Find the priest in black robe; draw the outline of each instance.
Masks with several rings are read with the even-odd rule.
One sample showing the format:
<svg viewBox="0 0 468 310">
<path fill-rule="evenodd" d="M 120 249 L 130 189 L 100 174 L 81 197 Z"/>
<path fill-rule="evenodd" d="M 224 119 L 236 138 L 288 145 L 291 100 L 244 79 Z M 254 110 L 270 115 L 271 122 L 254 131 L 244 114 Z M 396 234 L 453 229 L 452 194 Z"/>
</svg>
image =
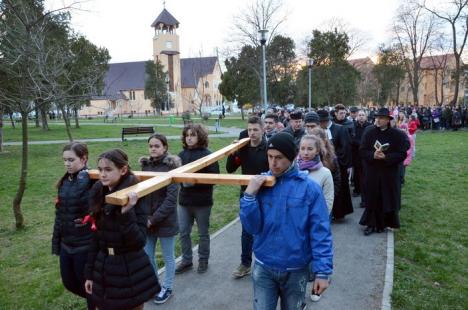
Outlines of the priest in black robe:
<svg viewBox="0 0 468 310">
<path fill-rule="evenodd" d="M 359 151 L 364 164 L 366 196 L 366 207 L 359 224 L 367 226 L 364 232 L 365 236 L 375 232 L 383 232 L 386 227 L 396 228 L 400 227 L 399 217 L 398 213 L 400 208 L 401 198 L 401 184 L 399 174 L 399 165 L 403 162 L 406 157 L 406 153 L 409 147 L 409 140 L 404 132 L 396 128 L 392 128 L 390 124 L 392 117 L 389 110 L 381 107 L 375 115 L 376 119 L 375 124 L 367 127 L 363 134 Z"/>
</svg>

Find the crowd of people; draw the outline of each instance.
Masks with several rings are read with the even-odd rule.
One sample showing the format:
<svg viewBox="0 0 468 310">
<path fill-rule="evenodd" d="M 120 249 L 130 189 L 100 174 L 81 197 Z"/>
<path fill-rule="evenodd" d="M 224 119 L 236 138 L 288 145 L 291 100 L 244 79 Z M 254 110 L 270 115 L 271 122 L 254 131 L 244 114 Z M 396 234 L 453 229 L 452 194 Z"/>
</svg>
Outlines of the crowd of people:
<svg viewBox="0 0 468 310">
<path fill-rule="evenodd" d="M 366 208 L 360 220 L 364 235 L 382 232 L 387 228 L 399 228 L 400 193 L 406 167 L 415 156 L 416 131 L 423 126 L 416 111 L 387 109 L 365 110 L 338 104 L 334 108 L 315 111 L 269 110 L 262 114 L 251 116 L 238 138 L 250 137 L 250 144 L 227 157 L 226 172 L 233 173 L 240 167 L 242 174 L 254 175 L 248 185 L 240 188 L 239 214 L 242 225 L 240 262 L 231 275 L 235 280 L 252 274 L 254 309 L 275 309 L 279 299 L 282 309 L 303 309 L 307 297 L 317 302 L 328 286 L 333 270 L 333 256 L 331 226 L 333 222 L 340 222 L 353 211 L 352 197 L 361 197 L 360 207 Z M 197 273 L 202 274 L 208 270 L 210 253 L 209 225 L 213 204 L 213 185 L 185 183 L 168 185 L 140 199 L 133 193 L 129 193 L 127 206 L 122 207 L 106 203 L 104 198 L 107 194 L 129 187 L 138 181 L 130 168 L 127 155 L 120 149 L 109 150 L 98 157 L 99 181 L 93 182 L 87 173 L 88 153 L 86 144 L 73 142 L 64 147 L 63 156 L 66 172 L 57 184 L 56 214 L 52 242 L 52 253 L 60 256 L 60 268 L 63 284 L 70 292 L 87 299 L 88 309 L 142 309 L 144 302 L 152 299 L 157 304 L 165 303 L 172 295 L 175 276 L 193 269 L 191 232 L 195 221 L 198 227 L 199 243 Z M 182 151 L 176 156 L 168 153 L 168 142 L 165 136 L 156 133 L 148 138 L 148 155 L 139 159 L 142 171 L 166 172 L 209 155 L 207 130 L 200 124 L 189 124 L 181 132 Z M 155 260 L 155 247 L 159 239 L 166 270 L 162 286 L 157 274 L 158 264 Z M 178 234 L 183 258 L 175 265 L 175 242 Z M 214 163 L 197 172 L 206 173 L 220 173 L 218 163 Z M 273 187 L 262 187 L 263 182 L 269 174 L 278 180 Z M 307 281 L 313 281 L 312 290 L 306 293 Z"/>
</svg>

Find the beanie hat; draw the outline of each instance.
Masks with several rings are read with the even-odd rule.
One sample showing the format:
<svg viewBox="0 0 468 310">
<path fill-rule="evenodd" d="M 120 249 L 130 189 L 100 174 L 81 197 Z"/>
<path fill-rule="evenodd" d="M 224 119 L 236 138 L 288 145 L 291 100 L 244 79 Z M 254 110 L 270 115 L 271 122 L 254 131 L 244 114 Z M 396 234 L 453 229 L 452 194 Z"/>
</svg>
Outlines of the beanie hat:
<svg viewBox="0 0 468 310">
<path fill-rule="evenodd" d="M 317 123 L 317 125 L 320 121 L 318 114 L 315 112 L 310 112 L 306 114 L 304 119 L 304 123 Z"/>
<path fill-rule="evenodd" d="M 289 161 L 293 162 L 297 154 L 296 149 L 296 145 L 293 136 L 290 134 L 285 132 L 281 132 L 272 136 L 268 141 L 268 150 L 274 149 L 282 153 Z"/>
</svg>

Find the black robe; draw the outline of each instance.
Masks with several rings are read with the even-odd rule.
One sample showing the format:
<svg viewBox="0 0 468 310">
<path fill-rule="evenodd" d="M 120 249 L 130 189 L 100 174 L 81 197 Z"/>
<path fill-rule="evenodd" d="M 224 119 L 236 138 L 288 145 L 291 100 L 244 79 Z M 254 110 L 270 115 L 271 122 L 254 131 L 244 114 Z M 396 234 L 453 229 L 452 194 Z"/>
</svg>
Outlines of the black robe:
<svg viewBox="0 0 468 310">
<path fill-rule="evenodd" d="M 395 128 L 388 128 L 382 131 L 374 125 L 366 127 L 363 135 L 360 148 L 360 155 L 363 160 L 366 195 L 366 207 L 359 224 L 382 229 L 386 227 L 399 228 L 400 226 L 398 212 L 400 208 L 401 196 L 401 186 L 399 174 L 399 167 L 406 157 L 406 153 L 409 147 L 409 140 L 404 132 Z M 383 160 L 374 159 L 374 144 L 377 140 L 382 144 L 389 143 L 389 149 L 384 151 L 386 158 Z"/>
<path fill-rule="evenodd" d="M 332 216 L 336 219 L 344 218 L 342 217 L 353 212 L 353 208 L 352 203 L 349 186 L 349 177 L 347 169 L 352 166 L 351 139 L 348 130 L 343 126 L 336 124 L 331 124 L 330 130 L 332 137 L 331 143 L 333 143 L 338 160 L 340 173 L 340 186 L 339 193 L 334 200 L 332 212 Z"/>
</svg>

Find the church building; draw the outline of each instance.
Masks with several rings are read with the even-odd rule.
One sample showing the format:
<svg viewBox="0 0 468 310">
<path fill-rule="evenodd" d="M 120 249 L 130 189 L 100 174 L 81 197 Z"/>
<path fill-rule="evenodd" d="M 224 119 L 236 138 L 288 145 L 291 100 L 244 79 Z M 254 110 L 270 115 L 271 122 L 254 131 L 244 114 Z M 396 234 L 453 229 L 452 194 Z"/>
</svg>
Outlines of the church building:
<svg viewBox="0 0 468 310">
<path fill-rule="evenodd" d="M 217 57 L 206 57 L 180 58 L 179 39 L 177 32 L 180 23 L 165 8 L 150 26 L 154 28 L 153 47 L 153 60 L 161 62 L 166 73 L 165 83 L 168 89 L 168 96 L 161 113 L 168 114 L 178 114 L 186 111 L 198 113 L 201 106 L 205 107 L 218 105 L 222 104 L 222 96 L 217 88 L 221 82 L 221 68 Z M 120 116 L 133 114 L 140 115 L 156 115 L 156 110 L 151 106 L 150 100 L 144 97 L 145 77 L 145 61 L 136 61 L 123 63 L 110 63 L 105 78 L 105 86 L 101 95 L 93 97 L 89 105 L 82 108 L 79 112 L 80 117 L 109 116 Z"/>
</svg>

